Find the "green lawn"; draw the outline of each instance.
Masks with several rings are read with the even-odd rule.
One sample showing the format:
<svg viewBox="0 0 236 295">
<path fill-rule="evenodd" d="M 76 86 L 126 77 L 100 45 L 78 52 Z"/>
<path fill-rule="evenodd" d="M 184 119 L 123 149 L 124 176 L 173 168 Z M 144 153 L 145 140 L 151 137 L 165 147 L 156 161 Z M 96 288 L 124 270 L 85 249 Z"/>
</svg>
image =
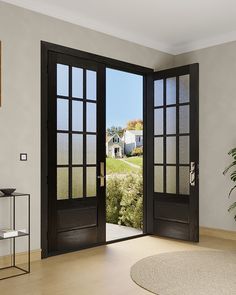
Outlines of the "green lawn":
<svg viewBox="0 0 236 295">
<path fill-rule="evenodd" d="M 133 164 L 137 165 L 141 167 L 143 166 L 143 157 L 128 157 L 130 158 L 125 158 L 124 160 Z"/>
<path fill-rule="evenodd" d="M 127 173 L 134 172 L 134 173 L 140 170 L 133 167 L 132 167 L 128 164 L 127 164 L 122 161 L 118 159 L 112 158 L 107 158 L 106 161 L 106 174 L 109 175 L 113 173 L 120 174 L 118 173 L 122 174 Z"/>
</svg>

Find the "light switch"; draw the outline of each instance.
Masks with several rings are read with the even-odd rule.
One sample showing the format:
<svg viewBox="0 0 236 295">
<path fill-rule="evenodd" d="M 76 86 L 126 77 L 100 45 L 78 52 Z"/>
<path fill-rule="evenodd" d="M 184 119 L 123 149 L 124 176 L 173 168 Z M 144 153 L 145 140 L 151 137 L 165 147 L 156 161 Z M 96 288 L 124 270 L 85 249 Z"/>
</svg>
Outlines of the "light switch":
<svg viewBox="0 0 236 295">
<path fill-rule="evenodd" d="M 27 154 L 25 153 L 21 153 L 20 156 L 20 161 L 27 161 Z"/>
</svg>

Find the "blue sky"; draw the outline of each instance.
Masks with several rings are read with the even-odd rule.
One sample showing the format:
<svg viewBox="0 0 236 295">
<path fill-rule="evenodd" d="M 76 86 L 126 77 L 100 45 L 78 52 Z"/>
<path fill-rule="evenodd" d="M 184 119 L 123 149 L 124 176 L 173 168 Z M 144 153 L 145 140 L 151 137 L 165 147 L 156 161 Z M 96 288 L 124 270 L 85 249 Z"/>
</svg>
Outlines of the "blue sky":
<svg viewBox="0 0 236 295">
<path fill-rule="evenodd" d="M 106 127 L 117 126 L 125 127 L 127 122 L 130 120 L 139 119 L 143 119 L 143 77 L 139 75 L 132 74 L 125 72 L 111 69 L 107 68 L 106 73 Z"/>
</svg>

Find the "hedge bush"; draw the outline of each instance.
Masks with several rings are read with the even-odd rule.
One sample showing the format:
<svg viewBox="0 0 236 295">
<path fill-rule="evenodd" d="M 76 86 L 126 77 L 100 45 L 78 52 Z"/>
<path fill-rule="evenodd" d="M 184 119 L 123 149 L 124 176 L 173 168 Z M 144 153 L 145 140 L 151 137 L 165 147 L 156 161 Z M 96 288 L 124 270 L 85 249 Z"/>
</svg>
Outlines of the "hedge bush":
<svg viewBox="0 0 236 295">
<path fill-rule="evenodd" d="M 143 179 L 141 173 L 133 174 L 135 173 L 132 173 L 121 176 L 111 175 L 107 180 L 106 216 L 107 222 L 117 224 L 128 226 L 135 228 L 141 229 L 143 225 Z"/>
<path fill-rule="evenodd" d="M 143 155 L 143 148 L 141 147 L 136 147 L 138 148 L 134 148 L 132 152 L 132 156 L 139 156 Z"/>
</svg>

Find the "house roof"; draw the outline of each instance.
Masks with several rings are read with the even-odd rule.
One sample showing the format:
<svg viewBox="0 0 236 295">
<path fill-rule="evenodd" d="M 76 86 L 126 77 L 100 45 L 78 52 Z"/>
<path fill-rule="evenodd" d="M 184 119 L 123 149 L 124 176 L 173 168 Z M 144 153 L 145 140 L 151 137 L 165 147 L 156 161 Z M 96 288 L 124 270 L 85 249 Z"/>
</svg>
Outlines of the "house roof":
<svg viewBox="0 0 236 295">
<path fill-rule="evenodd" d="M 108 142 L 115 136 L 116 136 L 120 139 L 122 138 L 116 133 L 112 136 L 106 135 L 106 142 Z"/>
<path fill-rule="evenodd" d="M 143 135 L 143 130 L 127 130 L 124 132 L 128 132 L 133 134 L 136 135 L 140 136 Z"/>
</svg>

